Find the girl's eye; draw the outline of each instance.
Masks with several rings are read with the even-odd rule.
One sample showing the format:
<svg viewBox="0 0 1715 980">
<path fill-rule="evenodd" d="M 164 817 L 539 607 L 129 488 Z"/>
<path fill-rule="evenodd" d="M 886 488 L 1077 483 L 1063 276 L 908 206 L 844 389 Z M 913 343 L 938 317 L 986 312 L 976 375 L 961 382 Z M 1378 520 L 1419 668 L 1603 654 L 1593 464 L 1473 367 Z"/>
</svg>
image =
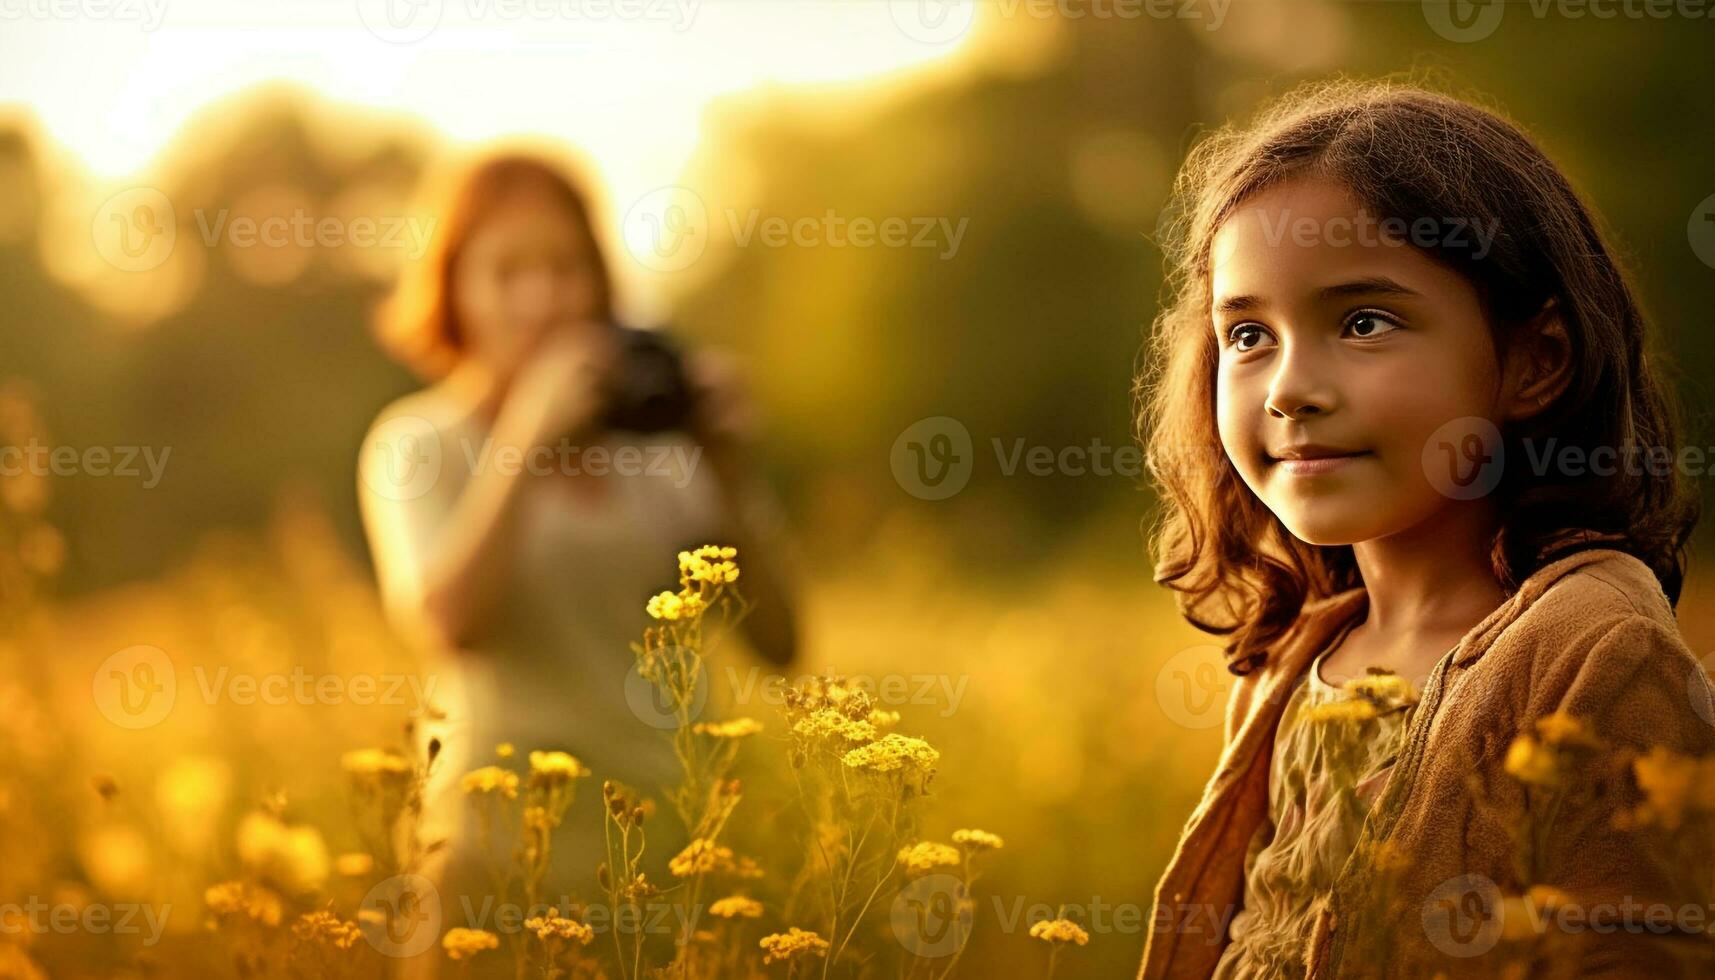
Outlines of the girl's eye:
<svg viewBox="0 0 1715 980">
<path fill-rule="evenodd" d="M 1230 348 L 1242 352 L 1253 350 L 1267 337 L 1267 331 L 1259 325 L 1254 323 L 1245 323 L 1230 328 L 1227 335 L 1227 343 Z M 1246 344 L 1247 338 L 1256 342 Z"/>
<path fill-rule="evenodd" d="M 1378 311 L 1367 310 L 1355 312 L 1347 321 L 1347 327 L 1357 336 L 1363 339 L 1368 339 L 1381 336 L 1401 328 L 1397 321 Z"/>
</svg>

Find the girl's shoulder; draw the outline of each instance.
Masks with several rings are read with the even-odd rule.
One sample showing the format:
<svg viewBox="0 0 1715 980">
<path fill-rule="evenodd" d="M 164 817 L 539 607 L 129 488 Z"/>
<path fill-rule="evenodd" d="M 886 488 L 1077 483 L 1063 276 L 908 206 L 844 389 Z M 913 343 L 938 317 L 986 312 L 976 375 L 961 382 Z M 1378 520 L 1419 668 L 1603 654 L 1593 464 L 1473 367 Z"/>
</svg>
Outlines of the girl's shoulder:
<svg viewBox="0 0 1715 980">
<path fill-rule="evenodd" d="M 1671 604 L 1654 572 L 1641 560 L 1624 551 L 1608 548 L 1590 548 L 1550 563 L 1526 578 L 1509 603 L 1517 607 L 1508 628 L 1538 633 L 1554 627 L 1570 626 L 1585 629 L 1610 629 L 1626 621 L 1641 619 L 1677 633 L 1677 624 Z"/>
<path fill-rule="evenodd" d="M 1527 578 L 1515 595 L 1472 638 L 1456 662 L 1484 678 L 1492 690 L 1497 685 L 1522 697 L 1527 717 L 1560 710 L 1577 715 L 1603 713 L 1621 700 L 1652 700 L 1661 723 L 1668 726 L 1672 717 L 1706 712 L 1709 689 L 1702 667 L 1681 636 L 1672 608 L 1651 569 L 1636 557 L 1614 549 L 1594 548 L 1560 559 Z"/>
<path fill-rule="evenodd" d="M 386 426 L 396 426 L 406 421 L 426 425 L 440 432 L 458 432 L 475 426 L 478 420 L 473 408 L 466 399 L 459 397 L 442 381 L 394 398 L 378 411 L 370 427 L 372 432 Z"/>
</svg>

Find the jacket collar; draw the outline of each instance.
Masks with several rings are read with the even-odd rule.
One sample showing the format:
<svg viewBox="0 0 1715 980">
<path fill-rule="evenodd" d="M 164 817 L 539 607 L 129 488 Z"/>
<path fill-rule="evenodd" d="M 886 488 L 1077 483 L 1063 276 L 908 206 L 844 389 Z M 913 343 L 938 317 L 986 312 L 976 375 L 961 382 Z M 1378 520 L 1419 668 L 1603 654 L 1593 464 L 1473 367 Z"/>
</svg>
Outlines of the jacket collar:
<svg viewBox="0 0 1715 980">
<path fill-rule="evenodd" d="M 1550 562 L 1529 575 L 1511 595 L 1466 634 L 1455 648 L 1452 666 L 1463 668 L 1476 661 L 1491 647 L 1502 631 L 1510 625 L 1557 581 L 1582 568 L 1612 559 L 1617 555 L 1631 559 L 1627 553 L 1608 548 L 1594 547 L 1583 549 Z M 1368 592 L 1360 586 L 1317 600 L 1322 628 L 1311 631 L 1309 649 L 1319 649 L 1350 617 L 1361 620 L 1368 612 Z"/>
</svg>

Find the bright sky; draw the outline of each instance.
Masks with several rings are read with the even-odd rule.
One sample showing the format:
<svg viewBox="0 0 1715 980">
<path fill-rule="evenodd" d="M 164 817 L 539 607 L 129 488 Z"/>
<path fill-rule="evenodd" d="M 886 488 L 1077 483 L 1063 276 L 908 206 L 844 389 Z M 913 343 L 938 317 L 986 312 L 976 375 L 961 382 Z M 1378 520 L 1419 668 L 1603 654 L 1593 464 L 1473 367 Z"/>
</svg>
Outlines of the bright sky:
<svg viewBox="0 0 1715 980">
<path fill-rule="evenodd" d="M 696 144 L 698 115 L 711 99 L 770 83 L 821 83 L 867 79 L 946 59 L 968 41 L 974 16 L 973 0 L 508 0 L 0 0 L 0 101 L 30 106 L 52 137 L 69 147 L 100 175 L 117 177 L 141 171 L 193 112 L 210 101 L 259 82 L 282 78 L 317 88 L 337 100 L 414 113 L 455 138 L 478 139 L 524 132 L 549 134 L 576 142 L 594 155 L 609 178 L 626 172 L 653 185 L 671 178 Z"/>
<path fill-rule="evenodd" d="M 525 133 L 572 143 L 593 161 L 623 235 L 656 233 L 646 220 L 629 220 L 645 204 L 679 213 L 677 197 L 656 201 L 659 188 L 677 183 L 698 146 L 700 120 L 711 101 L 761 87 L 861 83 L 869 92 L 891 92 L 942 75 L 965 58 L 979 25 L 973 0 L 0 0 L 0 106 L 22 104 L 54 141 L 71 151 L 102 187 L 91 189 L 103 197 L 119 188 L 148 183 L 152 164 L 196 112 L 261 83 L 281 80 L 318 90 L 333 102 L 407 113 L 455 140 L 479 141 Z"/>
</svg>

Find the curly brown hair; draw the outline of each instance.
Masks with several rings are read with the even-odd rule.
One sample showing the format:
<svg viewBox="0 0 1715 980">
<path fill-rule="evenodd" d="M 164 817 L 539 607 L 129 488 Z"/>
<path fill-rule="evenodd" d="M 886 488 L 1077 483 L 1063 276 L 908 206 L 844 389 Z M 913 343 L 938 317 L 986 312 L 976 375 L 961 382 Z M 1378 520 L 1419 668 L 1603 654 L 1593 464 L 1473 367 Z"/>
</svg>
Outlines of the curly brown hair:
<svg viewBox="0 0 1715 980">
<path fill-rule="evenodd" d="M 1202 630 L 1226 637 L 1228 669 L 1242 676 L 1266 661 L 1269 647 L 1290 630 L 1306 603 L 1362 584 L 1351 545 L 1315 546 L 1296 539 L 1249 489 L 1221 448 L 1215 416 L 1217 349 L 1211 322 L 1209 248 L 1224 220 L 1250 195 L 1306 172 L 1343 184 L 1371 211 L 1384 218 L 1458 215 L 1498 230 L 1486 253 L 1437 245 L 1423 250 L 1469 279 L 1483 303 L 1497 352 L 1550 301 L 1556 302 L 1570 340 L 1570 382 L 1552 405 L 1530 420 L 1501 426 L 1503 459 L 1524 459 L 1519 445 L 1548 436 L 1577 447 L 1660 447 L 1677 452 L 1681 417 L 1633 289 L 1588 207 L 1561 172 L 1519 127 L 1492 109 L 1408 82 L 1339 80 L 1306 85 L 1266 107 L 1251 126 L 1220 129 L 1194 147 L 1179 175 L 1162 231 L 1168 267 L 1166 303 L 1156 319 L 1136 386 L 1137 426 L 1162 507 L 1150 535 L 1157 582 L 1174 589 L 1181 615 Z M 1494 493 L 1501 519 L 1489 553 L 1495 579 L 1509 594 L 1540 565 L 1594 542 L 1630 553 L 1652 569 L 1674 605 L 1683 581 L 1686 541 L 1700 515 L 1700 500 L 1673 466 L 1614 467 L 1613 476 L 1576 476 L 1506 465 Z"/>
</svg>

